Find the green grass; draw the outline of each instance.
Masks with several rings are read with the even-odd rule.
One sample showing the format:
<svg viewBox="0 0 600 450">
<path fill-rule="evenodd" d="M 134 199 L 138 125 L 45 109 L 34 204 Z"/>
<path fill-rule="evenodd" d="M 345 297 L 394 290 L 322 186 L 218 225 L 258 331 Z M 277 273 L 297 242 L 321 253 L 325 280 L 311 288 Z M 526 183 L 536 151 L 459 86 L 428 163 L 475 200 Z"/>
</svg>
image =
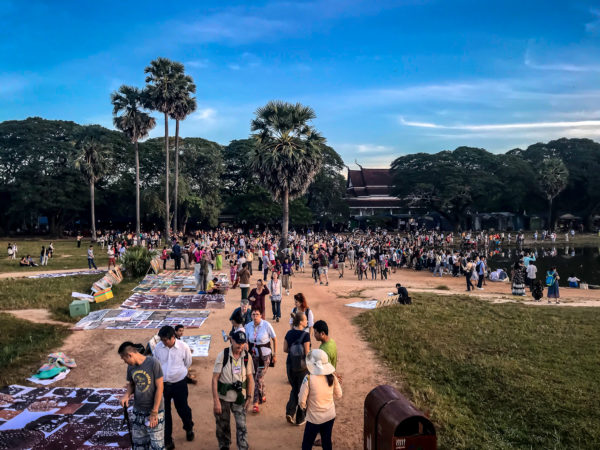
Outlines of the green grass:
<svg viewBox="0 0 600 450">
<path fill-rule="evenodd" d="M 42 279 L 0 279 L 0 310 L 8 310 L 38 308 L 49 309 L 52 319 L 67 322 L 75 322 L 79 319 L 69 317 L 69 305 L 73 299 L 70 294 L 74 292 L 89 293 L 93 283 L 102 277 L 100 275 L 92 275 L 88 276 L 76 276 L 60 278 Z M 104 309 L 119 305 L 132 294 L 131 290 L 139 283 L 140 278 L 124 278 L 123 282 L 113 287 L 113 299 L 100 303 L 91 303 L 91 310 Z"/>
<path fill-rule="evenodd" d="M 89 238 L 82 240 L 82 244 L 79 249 L 74 238 L 69 240 L 35 239 L 29 239 L 25 240 L 17 238 L 13 239 L 8 238 L 0 240 L 0 273 L 5 272 L 21 272 L 84 268 L 88 268 L 87 259 L 87 250 L 90 244 Z M 52 241 L 55 249 L 53 258 L 48 260 L 48 266 L 28 267 L 20 267 L 19 262 L 20 258 L 29 254 L 33 257 L 34 261 L 39 264 L 39 256 L 42 245 L 47 247 Z M 94 244 L 95 261 L 97 266 L 106 268 L 108 261 L 106 246 L 103 250 L 99 244 Z M 18 247 L 17 259 L 14 260 L 8 259 L 7 247 L 9 242 L 13 243 L 16 242 Z"/>
<path fill-rule="evenodd" d="M 26 378 L 32 375 L 46 360 L 46 355 L 54 348 L 60 345 L 70 332 L 67 327 L 53 325 L 32 323 L 28 321 L 16 318 L 6 313 L 0 313 L 0 361 L 0 386 L 15 383 L 24 384 Z"/>
<path fill-rule="evenodd" d="M 516 304 L 497 305 L 467 297 L 415 293 L 412 306 L 393 306 L 363 313 L 355 319 L 366 337 L 393 373 L 405 394 L 423 411 L 428 412 L 437 429 L 439 448 L 500 449 L 567 449 L 600 448 L 600 384 L 597 380 L 600 342 L 600 310 L 589 308 L 530 307 Z"/>
</svg>

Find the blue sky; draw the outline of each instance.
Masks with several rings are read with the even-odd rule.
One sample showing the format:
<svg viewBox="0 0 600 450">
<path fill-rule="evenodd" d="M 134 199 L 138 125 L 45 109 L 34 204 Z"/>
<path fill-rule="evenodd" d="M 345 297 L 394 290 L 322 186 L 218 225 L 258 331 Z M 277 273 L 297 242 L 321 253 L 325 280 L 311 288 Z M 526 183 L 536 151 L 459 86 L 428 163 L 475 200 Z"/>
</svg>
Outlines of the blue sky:
<svg viewBox="0 0 600 450">
<path fill-rule="evenodd" d="M 64 2 L 0 1 L 0 121 L 35 116 L 111 126 L 110 93 L 122 84 L 144 86 L 144 67 L 158 55 L 183 62 L 197 84 L 198 111 L 181 124 L 182 136 L 200 136 L 223 144 L 249 135 L 249 124 L 257 107 L 273 98 L 312 105 L 318 116 L 314 124 L 349 165 L 356 159 L 365 166 L 385 166 L 401 154 L 438 151 L 463 145 L 478 146 L 496 152 L 564 136 L 598 138 L 600 134 L 600 4 L 589 1 L 454 1 L 446 0 L 254 2 L 224 1 L 165 2 L 143 1 Z M 161 121 L 151 136 L 162 135 Z"/>
</svg>

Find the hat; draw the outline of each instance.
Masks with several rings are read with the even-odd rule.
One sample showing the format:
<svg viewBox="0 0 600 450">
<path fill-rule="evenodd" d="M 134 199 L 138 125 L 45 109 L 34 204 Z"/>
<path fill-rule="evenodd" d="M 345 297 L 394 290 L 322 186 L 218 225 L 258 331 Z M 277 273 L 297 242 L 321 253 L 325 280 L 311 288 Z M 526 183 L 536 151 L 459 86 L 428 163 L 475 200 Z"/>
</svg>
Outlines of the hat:
<svg viewBox="0 0 600 450">
<path fill-rule="evenodd" d="M 232 340 L 239 344 L 244 344 L 246 341 L 246 333 L 243 331 L 239 330 L 235 332 L 234 332 L 232 336 L 231 335 Z"/>
<path fill-rule="evenodd" d="M 335 369 L 333 365 L 329 363 L 328 354 L 322 350 L 318 349 L 314 349 L 309 352 L 306 358 L 306 362 L 307 368 L 310 374 L 317 375 L 328 375 L 334 373 Z"/>
</svg>

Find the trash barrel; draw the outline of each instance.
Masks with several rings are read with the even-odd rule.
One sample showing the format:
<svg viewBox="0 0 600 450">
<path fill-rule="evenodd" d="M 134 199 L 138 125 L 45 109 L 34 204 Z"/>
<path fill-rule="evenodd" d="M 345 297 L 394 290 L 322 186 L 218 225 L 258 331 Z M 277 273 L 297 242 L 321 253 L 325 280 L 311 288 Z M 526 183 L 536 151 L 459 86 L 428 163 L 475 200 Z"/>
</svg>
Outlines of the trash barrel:
<svg viewBox="0 0 600 450">
<path fill-rule="evenodd" d="M 437 448 L 437 439 L 434 425 L 404 397 L 395 389 L 391 386 L 381 385 L 372 390 L 366 397 L 364 407 L 364 450 L 428 450 Z"/>
</svg>

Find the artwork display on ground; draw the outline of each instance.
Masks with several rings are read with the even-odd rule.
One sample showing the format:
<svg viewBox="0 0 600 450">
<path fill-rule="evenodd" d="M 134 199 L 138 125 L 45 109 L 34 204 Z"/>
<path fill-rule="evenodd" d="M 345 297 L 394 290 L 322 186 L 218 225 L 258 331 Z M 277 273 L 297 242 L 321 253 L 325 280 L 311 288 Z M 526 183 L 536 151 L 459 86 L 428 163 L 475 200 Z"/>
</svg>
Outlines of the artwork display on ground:
<svg viewBox="0 0 600 450">
<path fill-rule="evenodd" d="M 208 357 L 211 340 L 211 335 L 189 335 L 187 336 L 182 336 L 182 341 L 186 343 L 190 348 L 193 357 Z"/>
<path fill-rule="evenodd" d="M 125 389 L 67 388 L 63 387 L 51 388 L 35 388 L 16 385 L 10 385 L 0 390 L 0 448 L 13 449 L 56 450 L 70 450 L 100 448 L 130 448 L 130 437 L 123 419 L 123 410 L 119 403 L 119 397 L 124 394 Z"/>
<path fill-rule="evenodd" d="M 187 328 L 199 328 L 211 313 L 207 310 L 183 311 L 159 311 L 124 309 L 108 309 L 102 310 L 94 311 L 79 321 L 72 329 L 77 330 L 110 329 L 158 329 L 165 325 L 174 326 L 178 324 L 184 325 Z"/>
<path fill-rule="evenodd" d="M 179 293 L 185 293 L 196 292 L 196 282 L 193 271 L 172 271 L 168 270 L 156 275 L 155 274 L 147 275 L 133 290 L 133 292 L 153 294 L 161 294 L 176 295 Z"/>
<path fill-rule="evenodd" d="M 104 274 L 107 271 L 101 270 L 81 270 L 79 271 L 68 272 L 54 273 L 46 273 L 28 276 L 27 278 L 31 279 L 52 278 L 57 278 L 74 276 Z"/>
<path fill-rule="evenodd" d="M 173 296 L 165 295 L 152 295 L 140 293 L 136 293 L 123 302 L 120 308 L 133 309 L 172 310 L 179 309 L 204 309 L 208 308 L 217 309 L 223 309 L 225 306 L 225 296 L 221 294 L 201 294 Z"/>
</svg>

